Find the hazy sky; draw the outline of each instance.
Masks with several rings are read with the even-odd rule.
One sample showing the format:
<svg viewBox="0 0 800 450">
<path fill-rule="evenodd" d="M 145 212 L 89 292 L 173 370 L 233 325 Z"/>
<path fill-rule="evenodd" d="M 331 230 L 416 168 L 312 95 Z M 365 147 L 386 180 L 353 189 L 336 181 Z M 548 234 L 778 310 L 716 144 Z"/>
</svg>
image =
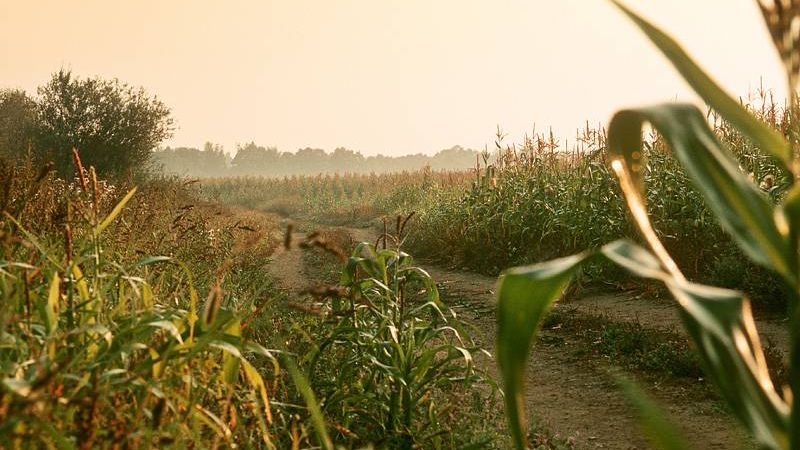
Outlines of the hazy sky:
<svg viewBox="0 0 800 450">
<path fill-rule="evenodd" d="M 331 149 L 340 145 L 369 154 L 429 153 L 458 144 L 478 148 L 492 142 L 497 123 L 516 141 L 536 124 L 538 130 L 552 125 L 558 135 L 571 137 L 583 122 L 604 123 L 616 108 L 669 99 L 693 99 L 688 90 L 656 50 L 606 0 L 271 0 L 267 1 L 169 0 L 51 0 L 0 0 L 0 86 L 34 90 L 62 66 L 81 76 L 113 77 L 148 90 L 170 106 L 179 127 L 169 145 L 201 146 L 206 140 L 223 144 L 231 152 L 236 144 L 252 141 L 290 151 L 307 146 Z M 745 95 L 762 80 L 779 94 L 784 92 L 780 70 L 753 0 L 628 0 L 629 4 L 672 32 L 732 94 Z"/>
</svg>

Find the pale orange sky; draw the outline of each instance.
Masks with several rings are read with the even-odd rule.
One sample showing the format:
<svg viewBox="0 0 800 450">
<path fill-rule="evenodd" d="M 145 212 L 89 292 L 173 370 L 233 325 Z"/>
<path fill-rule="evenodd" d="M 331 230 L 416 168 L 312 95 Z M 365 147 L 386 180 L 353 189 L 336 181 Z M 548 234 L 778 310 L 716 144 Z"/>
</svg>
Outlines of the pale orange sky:
<svg viewBox="0 0 800 450">
<path fill-rule="evenodd" d="M 553 125 L 557 134 L 571 138 L 583 122 L 604 123 L 616 108 L 663 100 L 694 98 L 668 65 L 640 33 L 604 0 L 285 0 L 281 1 L 101 0 L 0 0 L 0 86 L 33 90 L 63 66 L 82 76 L 114 77 L 150 91 L 171 107 L 179 129 L 167 145 L 200 146 L 206 141 L 219 142 L 232 152 L 236 143 L 252 141 L 290 151 L 307 146 L 329 149 L 343 146 L 369 154 L 431 153 L 456 144 L 477 148 L 491 143 L 497 123 L 516 141 L 536 124 L 538 130 Z M 732 93 L 744 96 L 762 80 L 778 94 L 785 92 L 780 70 L 753 0 L 627 0 L 629 4 L 667 29 Z"/>
</svg>

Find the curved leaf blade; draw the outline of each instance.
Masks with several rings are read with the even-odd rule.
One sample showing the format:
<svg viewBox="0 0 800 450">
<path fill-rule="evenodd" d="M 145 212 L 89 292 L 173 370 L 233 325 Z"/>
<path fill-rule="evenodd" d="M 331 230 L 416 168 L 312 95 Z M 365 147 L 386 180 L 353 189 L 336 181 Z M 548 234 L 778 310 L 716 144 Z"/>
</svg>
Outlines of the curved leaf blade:
<svg viewBox="0 0 800 450">
<path fill-rule="evenodd" d="M 748 429 L 760 444 L 766 448 L 777 449 L 788 448 L 789 436 L 789 407 L 776 392 L 769 376 L 765 360 L 755 327 L 748 299 L 738 292 L 689 283 L 667 285 L 682 306 L 681 316 L 685 326 L 697 348 L 706 372 L 730 407 L 732 411 Z"/>
<path fill-rule="evenodd" d="M 664 104 L 654 106 L 620 111 L 613 117 L 609 126 L 608 147 L 611 157 L 641 165 L 643 148 L 641 131 L 645 123 L 649 123 L 666 139 L 674 154 L 703 195 L 721 225 L 752 260 L 779 273 L 788 280 L 794 280 L 793 260 L 787 238 L 779 230 L 775 220 L 773 207 L 762 193 L 738 168 L 737 164 L 715 137 L 701 112 L 692 104 Z M 635 183 L 640 185 L 643 175 L 633 167 L 631 171 Z"/>
<path fill-rule="evenodd" d="M 535 337 L 545 316 L 556 300 L 560 298 L 575 272 L 590 255 L 579 254 L 544 263 L 510 269 L 504 272 L 498 281 L 497 332 L 497 362 L 503 378 L 507 416 L 516 448 L 521 449 L 526 448 L 525 439 L 524 383 L 527 360 Z"/>
<path fill-rule="evenodd" d="M 97 226 L 95 230 L 95 234 L 98 235 L 102 233 L 119 215 L 121 213 L 125 206 L 135 193 L 138 188 L 134 187 L 121 199 L 104 220 Z"/>
<path fill-rule="evenodd" d="M 650 40 L 672 64 L 685 80 L 702 99 L 725 119 L 746 135 L 762 150 L 771 154 L 778 162 L 783 170 L 788 172 L 792 159 L 791 148 L 787 140 L 776 131 L 757 119 L 739 102 L 733 98 L 717 85 L 712 78 L 703 71 L 674 39 L 637 14 L 617 0 L 611 0 L 619 9 L 639 27 Z"/>
<path fill-rule="evenodd" d="M 732 412 L 747 428 L 763 447 L 774 449 L 788 448 L 789 407 L 778 395 L 769 377 L 764 355 L 758 338 L 748 300 L 739 292 L 691 283 L 648 267 L 656 259 L 648 251 L 631 243 L 617 242 L 603 246 L 602 254 L 617 263 L 628 258 L 628 263 L 621 264 L 637 275 L 663 281 L 680 304 L 680 315 L 686 329 L 695 345 L 706 373 L 730 407 Z"/>
</svg>

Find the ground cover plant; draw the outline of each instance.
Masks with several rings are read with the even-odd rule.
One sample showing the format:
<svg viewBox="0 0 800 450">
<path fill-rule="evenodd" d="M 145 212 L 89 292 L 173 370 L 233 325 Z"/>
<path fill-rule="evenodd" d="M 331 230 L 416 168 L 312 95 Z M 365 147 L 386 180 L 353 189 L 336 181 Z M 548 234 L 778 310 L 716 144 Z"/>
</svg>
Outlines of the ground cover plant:
<svg viewBox="0 0 800 450">
<path fill-rule="evenodd" d="M 791 393 L 800 392 L 800 322 L 798 304 L 798 189 L 794 182 L 797 168 L 790 140 L 751 115 L 740 103 L 726 95 L 684 52 L 674 40 L 619 3 L 615 3 L 669 59 L 689 84 L 712 108 L 772 158 L 772 163 L 781 169 L 782 190 L 788 193 L 775 205 L 739 167 L 728 149 L 716 138 L 703 113 L 691 104 L 666 104 L 617 112 L 609 125 L 608 159 L 621 187 L 631 215 L 647 249 L 625 239 L 604 245 L 598 253 L 589 251 L 550 262 L 507 270 L 501 277 L 498 292 L 498 363 L 503 373 L 508 417 L 517 448 L 526 448 L 522 394 L 525 365 L 533 339 L 547 311 L 562 294 L 579 265 L 599 254 L 640 276 L 661 281 L 678 301 L 682 319 L 706 372 L 733 413 L 761 447 L 775 449 L 800 449 L 800 400 Z M 752 261 L 777 273 L 787 288 L 791 342 L 788 384 L 776 388 L 771 379 L 747 297 L 739 292 L 688 282 L 657 233 L 649 215 L 645 185 L 650 149 L 643 146 L 642 131 L 646 122 L 662 135 L 724 230 Z M 800 18 L 798 9 L 783 9 L 783 5 L 759 3 L 786 68 L 791 92 L 795 92 L 799 68 L 793 62 L 798 50 L 790 24 Z M 690 443 L 676 432 L 660 412 L 629 382 L 622 383 L 639 409 L 646 434 L 655 447 L 667 449 L 691 448 Z"/>
</svg>

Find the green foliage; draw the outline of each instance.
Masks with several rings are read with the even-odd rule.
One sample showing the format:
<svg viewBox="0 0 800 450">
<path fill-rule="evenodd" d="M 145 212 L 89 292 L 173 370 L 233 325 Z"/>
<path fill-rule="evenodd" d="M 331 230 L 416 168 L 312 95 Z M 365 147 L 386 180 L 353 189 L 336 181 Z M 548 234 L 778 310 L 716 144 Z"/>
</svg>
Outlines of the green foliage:
<svg viewBox="0 0 800 450">
<path fill-rule="evenodd" d="M 611 166 L 619 180 L 629 211 L 648 250 L 628 241 L 617 241 L 601 247 L 600 254 L 637 275 L 662 282 L 677 300 L 684 325 L 694 344 L 706 372 L 733 413 L 762 447 L 774 449 L 800 449 L 800 405 L 790 392 L 800 392 L 800 323 L 798 304 L 798 227 L 795 189 L 776 207 L 739 168 L 729 150 L 717 140 L 704 115 L 692 105 L 666 104 L 653 107 L 627 110 L 616 113 L 609 126 L 608 147 Z M 650 219 L 644 190 L 647 152 L 642 140 L 642 128 L 648 122 L 666 141 L 720 224 L 744 253 L 757 263 L 775 271 L 790 290 L 791 361 L 787 393 L 782 397 L 773 385 L 755 327 L 749 300 L 739 292 L 696 284 L 688 281 L 663 244 Z M 583 262 L 595 257 L 592 252 L 508 271 L 501 276 L 498 292 L 498 362 L 504 375 L 511 430 L 518 448 L 523 448 L 522 381 L 529 350 L 544 314 L 561 295 L 569 280 Z M 789 143 L 767 128 L 720 89 L 696 66 L 672 39 L 627 9 L 620 7 L 664 53 L 693 87 L 720 115 L 742 131 L 758 146 L 780 159 L 786 170 L 795 169 L 785 153 Z M 659 412 L 634 389 L 628 387 L 627 392 L 642 412 L 642 423 L 657 448 L 687 448 Z"/>
<path fill-rule="evenodd" d="M 201 191 L 205 198 L 225 204 L 238 205 L 254 209 L 272 212 L 288 217 L 305 219 L 324 224 L 367 224 L 383 216 L 391 216 L 416 210 L 423 205 L 428 206 L 437 200 L 440 194 L 452 192 L 459 193 L 469 182 L 471 174 L 463 172 L 436 172 L 427 170 L 379 175 L 375 174 L 365 175 L 356 174 L 304 176 L 279 179 L 259 177 L 243 177 L 201 180 Z"/>
<path fill-rule="evenodd" d="M 429 275 L 414 264 L 410 256 L 397 249 L 376 249 L 372 244 L 362 243 L 355 248 L 342 273 L 340 286 L 332 291 L 324 311 L 334 322 L 323 325 L 317 350 L 308 356 L 308 369 L 310 381 L 322 406 L 322 411 L 337 432 L 335 440 L 360 445 L 371 443 L 387 448 L 458 448 L 477 438 L 474 431 L 455 430 L 451 416 L 453 410 L 460 411 L 455 416 L 468 416 L 470 407 L 463 403 L 471 390 L 486 382 L 473 366 L 472 353 L 476 350 L 460 328 L 458 320 L 439 299 L 437 287 Z"/>
<path fill-rule="evenodd" d="M 151 155 L 151 151 L 172 134 L 173 124 L 169 109 L 158 99 L 150 96 L 142 89 L 135 89 L 116 80 L 109 81 L 98 78 L 79 79 L 63 69 L 53 75 L 52 79 L 38 90 L 37 109 L 38 117 L 35 149 L 42 159 L 54 161 L 58 172 L 64 175 L 72 174 L 71 152 L 73 147 L 78 149 L 87 165 L 94 166 L 99 173 L 105 175 L 120 175 L 143 170 Z"/>
</svg>

